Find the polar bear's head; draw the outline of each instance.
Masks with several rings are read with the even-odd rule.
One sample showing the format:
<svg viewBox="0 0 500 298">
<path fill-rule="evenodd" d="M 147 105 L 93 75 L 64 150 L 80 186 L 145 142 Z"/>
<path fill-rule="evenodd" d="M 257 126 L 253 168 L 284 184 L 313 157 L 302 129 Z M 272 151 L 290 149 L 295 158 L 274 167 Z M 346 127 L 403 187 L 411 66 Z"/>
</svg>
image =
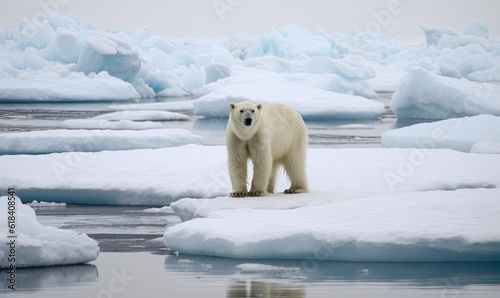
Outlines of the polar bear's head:
<svg viewBox="0 0 500 298">
<path fill-rule="evenodd" d="M 234 103 L 229 103 L 230 117 L 230 121 L 239 127 L 243 127 L 250 128 L 255 127 L 258 122 L 259 118 L 259 114 L 262 108 L 262 104 L 255 104 L 248 101 L 244 101 L 236 104 Z"/>
</svg>

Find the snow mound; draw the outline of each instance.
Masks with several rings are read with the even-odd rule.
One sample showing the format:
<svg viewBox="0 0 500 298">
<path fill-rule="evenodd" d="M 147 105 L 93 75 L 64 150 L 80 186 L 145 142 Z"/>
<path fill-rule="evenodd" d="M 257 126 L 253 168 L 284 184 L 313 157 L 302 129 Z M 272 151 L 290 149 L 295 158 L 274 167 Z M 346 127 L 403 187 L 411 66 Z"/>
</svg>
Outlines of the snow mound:
<svg viewBox="0 0 500 298">
<path fill-rule="evenodd" d="M 229 113 L 228 106 L 229 102 L 236 102 L 247 100 L 259 103 L 283 103 L 293 107 L 304 119 L 374 118 L 384 112 L 384 104 L 358 96 L 332 92 L 316 88 L 300 83 L 291 83 L 282 75 L 268 71 L 235 67 L 231 77 L 219 81 L 210 86 L 214 90 L 193 102 L 195 114 L 207 117 L 228 117 Z"/>
<path fill-rule="evenodd" d="M 500 144 L 500 117 L 489 115 L 479 115 L 470 117 L 449 119 L 430 123 L 422 123 L 398 129 L 391 130 L 383 133 L 381 143 L 383 147 L 390 148 L 417 148 L 424 149 L 447 148 L 457 150 L 464 152 L 471 152 L 476 143 L 482 143 L 475 148 L 475 152 L 481 151 L 482 147 L 486 146 L 485 142 L 492 142 L 496 144 Z M 488 149 L 484 149 L 483 152 L 488 151 Z"/>
<path fill-rule="evenodd" d="M 126 150 L 150 148 L 159 148 L 177 146 L 181 146 L 187 144 L 203 144 L 203 138 L 183 129 L 154 129 L 141 131 L 123 130 L 55 130 L 37 131 L 14 133 L 6 133 L 0 135 L 0 154 L 42 154 L 58 152 L 70 152 L 74 151 L 83 152 L 95 152 L 107 150 Z"/>
<path fill-rule="evenodd" d="M 125 120 L 113 121 L 101 119 L 70 119 L 62 122 L 60 126 L 61 128 L 72 129 L 99 129 L 122 130 L 140 130 L 153 129 L 164 128 L 164 124 L 149 121 L 139 122 L 129 120 Z"/>
<path fill-rule="evenodd" d="M 309 206 L 292 209 L 278 210 L 253 209 L 249 206 L 231 210 L 220 209 L 208 213 L 206 218 L 198 218 L 167 228 L 164 236 L 165 246 L 182 253 L 235 258 L 284 259 L 304 259 L 309 258 L 321 260 L 389 262 L 481 261 L 500 261 L 500 237 L 496 231 L 500 228 L 500 223 L 497 218 L 500 207 L 498 200 L 500 189 L 464 189 L 452 191 L 411 192 L 368 197 L 354 200 L 339 201 L 318 206 Z"/>
<path fill-rule="evenodd" d="M 412 70 L 403 78 L 399 87 L 393 95 L 390 106 L 399 118 L 441 119 L 454 118 L 484 114 L 489 114 L 500 116 L 500 86 L 491 84 L 474 82 L 462 79 L 461 80 L 447 77 L 443 77 L 420 68 L 417 68 Z"/>
<path fill-rule="evenodd" d="M 132 111 L 124 111 L 114 112 L 100 115 L 94 117 L 94 119 L 117 120 L 122 120 L 145 121 L 167 121 L 184 120 L 188 120 L 191 118 L 186 115 L 178 113 L 166 111 L 150 110 Z"/>
<path fill-rule="evenodd" d="M 20 199 L 16 197 L 16 223 L 15 232 L 16 247 L 15 266 L 18 268 L 48 266 L 79 264 L 96 260 L 100 252 L 97 242 L 84 234 L 79 234 L 70 230 L 63 230 L 52 227 L 42 225 L 37 221 L 35 211 L 30 207 L 21 203 Z M 0 241 L 5 244 L 11 240 L 9 230 L 7 223 L 7 216 L 2 216 L 0 222 Z M 9 250 L 10 248 L 7 244 L 0 246 L 0 268 L 7 268 L 10 266 L 9 257 Z M 0 198 L 0 210 L 1 214 L 7 214 L 8 211 L 6 202 L 9 197 L 5 196 Z"/>
</svg>

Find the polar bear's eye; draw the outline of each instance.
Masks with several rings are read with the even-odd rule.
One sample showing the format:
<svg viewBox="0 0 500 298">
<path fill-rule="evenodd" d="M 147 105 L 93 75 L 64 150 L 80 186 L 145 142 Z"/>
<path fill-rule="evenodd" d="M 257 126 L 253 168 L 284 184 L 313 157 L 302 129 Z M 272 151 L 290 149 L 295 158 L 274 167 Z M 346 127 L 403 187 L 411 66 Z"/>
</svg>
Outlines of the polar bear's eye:
<svg viewBox="0 0 500 298">
<path fill-rule="evenodd" d="M 253 113 L 256 111 L 252 110 L 250 111 Z"/>
</svg>

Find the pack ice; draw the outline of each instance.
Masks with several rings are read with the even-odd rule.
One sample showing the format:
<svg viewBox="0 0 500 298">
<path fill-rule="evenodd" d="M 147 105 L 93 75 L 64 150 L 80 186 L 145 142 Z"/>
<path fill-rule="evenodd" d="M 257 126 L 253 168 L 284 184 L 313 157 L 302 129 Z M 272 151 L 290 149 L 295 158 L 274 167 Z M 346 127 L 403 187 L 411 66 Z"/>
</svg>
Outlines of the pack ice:
<svg viewBox="0 0 500 298">
<path fill-rule="evenodd" d="M 120 31 L 97 30 L 93 25 L 83 24 L 72 17 L 54 13 L 41 22 L 36 34 L 28 37 L 23 34 L 26 21 L 16 29 L 2 29 L 0 60 L 0 101 L 10 102 L 29 101 L 52 101 L 127 100 L 159 96 L 207 96 L 194 103 L 194 110 L 202 116 L 223 115 L 226 111 L 221 98 L 236 100 L 249 99 L 256 100 L 264 94 L 266 102 L 287 102 L 307 117 L 339 117 L 375 117 L 383 111 L 383 106 L 366 98 L 376 97 L 375 91 L 394 91 L 400 79 L 411 67 L 418 66 L 440 75 L 483 82 L 497 81 L 500 68 L 499 43 L 489 38 L 487 25 L 477 21 L 460 32 L 450 28 L 423 26 L 428 46 L 406 46 L 380 35 L 365 33 L 354 36 L 332 35 L 321 29 L 311 32 L 300 26 L 288 26 L 273 29 L 259 36 L 235 35 L 225 39 L 199 42 L 171 41 L 155 35 L 147 28 L 140 28 L 132 37 Z"/>
</svg>

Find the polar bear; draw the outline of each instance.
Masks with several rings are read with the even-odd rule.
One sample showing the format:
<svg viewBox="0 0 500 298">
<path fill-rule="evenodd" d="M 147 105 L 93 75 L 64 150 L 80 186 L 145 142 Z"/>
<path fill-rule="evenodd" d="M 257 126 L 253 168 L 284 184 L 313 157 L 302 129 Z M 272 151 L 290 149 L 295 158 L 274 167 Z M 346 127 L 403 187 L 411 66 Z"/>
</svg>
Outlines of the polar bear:
<svg viewBox="0 0 500 298">
<path fill-rule="evenodd" d="M 269 193 L 274 193 L 277 171 L 282 164 L 291 182 L 290 188 L 285 190 L 286 194 L 302 193 L 308 191 L 306 168 L 307 142 L 307 130 L 303 120 L 299 114 L 284 104 L 257 104 L 247 101 L 229 104 L 230 114 L 226 130 L 226 140 L 228 156 L 228 166 L 232 187 L 231 197 L 258 196 L 263 196 Z M 247 191 L 247 164 L 249 158 L 253 163 L 253 176 L 250 191 Z"/>
</svg>

